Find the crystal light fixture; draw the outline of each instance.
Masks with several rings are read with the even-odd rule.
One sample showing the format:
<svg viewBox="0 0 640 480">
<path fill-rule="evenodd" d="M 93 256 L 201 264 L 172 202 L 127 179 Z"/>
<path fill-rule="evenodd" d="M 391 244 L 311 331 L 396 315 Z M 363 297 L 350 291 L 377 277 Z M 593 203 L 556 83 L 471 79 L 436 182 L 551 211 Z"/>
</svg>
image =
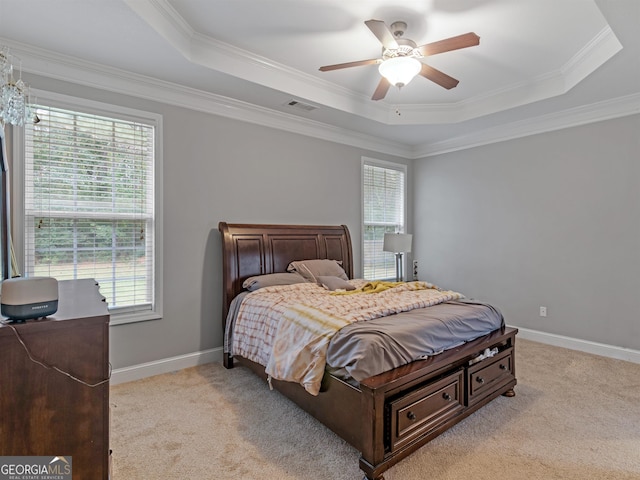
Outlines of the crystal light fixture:
<svg viewBox="0 0 640 480">
<path fill-rule="evenodd" d="M 415 58 L 410 56 L 397 56 L 387 59 L 382 62 L 379 67 L 380 74 L 388 80 L 393 85 L 400 87 L 407 85 L 421 70 L 421 62 Z"/>
<path fill-rule="evenodd" d="M 29 102 L 29 87 L 21 80 L 21 70 L 19 71 L 18 80 L 14 80 L 14 69 L 8 47 L 0 46 L 0 125 L 8 124 L 22 126 L 29 119 L 35 118 Z"/>
</svg>

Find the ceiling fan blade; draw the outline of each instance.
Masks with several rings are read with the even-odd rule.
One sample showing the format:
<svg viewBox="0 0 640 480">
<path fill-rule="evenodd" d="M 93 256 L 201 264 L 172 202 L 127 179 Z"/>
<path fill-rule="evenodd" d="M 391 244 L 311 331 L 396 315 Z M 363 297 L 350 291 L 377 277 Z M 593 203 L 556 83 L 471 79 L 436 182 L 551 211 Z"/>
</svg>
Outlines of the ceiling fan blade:
<svg viewBox="0 0 640 480">
<path fill-rule="evenodd" d="M 330 71 L 340 69 L 353 67 L 374 64 L 380 63 L 381 59 L 370 59 L 366 60 L 342 63 L 338 64 L 323 66 L 318 69 L 321 71 Z"/>
<path fill-rule="evenodd" d="M 381 79 L 372 97 L 372 100 L 379 100 L 383 99 L 386 95 L 389 89 L 391 84 L 390 83 L 385 77 L 381 77 Z"/>
<path fill-rule="evenodd" d="M 382 44 L 385 49 L 396 49 L 399 47 L 393 34 L 384 22 L 379 20 L 374 20 L 372 19 L 364 22 L 371 31 Z"/>
<path fill-rule="evenodd" d="M 460 81 L 426 64 L 422 64 L 420 75 L 447 89 L 451 89 L 457 86 Z"/>
<path fill-rule="evenodd" d="M 480 40 L 479 36 L 472 32 L 431 43 L 417 47 L 417 48 L 423 56 L 429 56 L 454 50 L 478 45 Z"/>
</svg>

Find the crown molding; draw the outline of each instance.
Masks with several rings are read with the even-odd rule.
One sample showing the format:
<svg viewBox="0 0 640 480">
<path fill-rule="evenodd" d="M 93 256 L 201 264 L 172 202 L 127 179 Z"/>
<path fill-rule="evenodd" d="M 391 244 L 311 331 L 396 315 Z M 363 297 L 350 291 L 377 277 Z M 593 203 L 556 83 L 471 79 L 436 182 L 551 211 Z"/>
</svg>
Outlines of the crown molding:
<svg viewBox="0 0 640 480">
<path fill-rule="evenodd" d="M 640 94 L 630 95 L 516 122 L 433 143 L 413 147 L 397 142 L 384 141 L 377 137 L 356 132 L 210 93 L 58 54 L 47 50 L 21 44 L 5 39 L 0 39 L 3 44 L 8 46 L 21 57 L 23 71 L 41 76 L 135 97 L 256 124 L 376 152 L 413 160 L 570 127 L 640 113 Z"/>
<path fill-rule="evenodd" d="M 258 106 L 226 97 L 114 68 L 73 58 L 35 47 L 24 45 L 1 38 L 0 41 L 21 57 L 23 71 L 28 73 L 112 92 L 185 108 L 256 124 L 376 152 L 407 158 L 411 156 L 412 149 L 401 143 L 382 140 L 375 136 L 360 133 L 282 112 Z"/>
<path fill-rule="evenodd" d="M 452 138 L 444 141 L 425 144 L 415 149 L 413 158 L 423 158 L 500 142 L 582 125 L 636 114 L 640 114 L 640 93 L 638 93 L 569 109 L 551 114 L 543 115 L 487 129 L 477 131 L 471 134 Z"/>
<path fill-rule="evenodd" d="M 425 124 L 425 118 L 432 118 L 439 123 L 459 123 L 561 95 L 566 93 L 605 63 L 623 48 L 611 28 L 607 25 L 585 46 L 557 70 L 539 75 L 533 79 L 509 85 L 453 104 L 437 105 L 405 105 L 401 107 L 403 114 L 401 124 Z"/>
<path fill-rule="evenodd" d="M 563 76 L 566 80 L 566 91 L 568 91 L 589 75 L 599 68 L 607 61 L 623 49 L 622 45 L 608 24 L 600 32 L 568 61 L 561 69 Z"/>
<path fill-rule="evenodd" d="M 251 52 L 213 38 L 195 31 L 166 0 L 124 0 L 127 5 L 164 38 L 190 62 L 241 79 L 325 106 L 384 123 L 388 123 L 389 106 L 383 103 L 372 102 L 368 96 L 334 84 L 326 80 L 305 73 Z"/>
<path fill-rule="evenodd" d="M 123 0 L 132 11 L 149 24 L 162 36 L 166 39 L 179 51 L 187 58 L 190 58 L 191 40 L 196 32 L 178 13 L 166 0 Z"/>
<path fill-rule="evenodd" d="M 165 0 L 124 0 L 127 5 L 180 52 L 187 59 L 193 63 L 302 98 L 315 103 L 373 120 L 388 125 L 412 125 L 457 123 L 564 94 L 618 52 L 622 46 L 608 24 L 578 52 L 557 70 L 544 73 L 530 81 L 516 83 L 488 93 L 454 103 L 410 105 L 392 105 L 384 101 L 372 102 L 367 96 L 335 85 L 316 76 L 304 73 L 250 52 L 199 33 Z M 399 108 L 404 113 L 400 116 L 395 113 Z"/>
</svg>

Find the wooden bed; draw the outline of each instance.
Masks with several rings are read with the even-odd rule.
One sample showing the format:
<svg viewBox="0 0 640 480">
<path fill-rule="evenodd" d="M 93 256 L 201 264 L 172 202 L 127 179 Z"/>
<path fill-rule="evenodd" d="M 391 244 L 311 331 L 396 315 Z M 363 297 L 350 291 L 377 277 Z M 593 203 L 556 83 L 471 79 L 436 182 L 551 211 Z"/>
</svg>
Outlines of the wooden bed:
<svg viewBox="0 0 640 480">
<path fill-rule="evenodd" d="M 384 471 L 498 396 L 513 396 L 515 383 L 515 337 L 518 329 L 505 327 L 453 349 L 366 379 L 357 387 L 326 373 L 319 396 L 312 396 L 297 384 L 272 380 L 273 387 L 293 401 L 361 452 L 359 465 L 367 480 L 382 480 Z M 232 299 L 243 290 L 242 283 L 249 276 L 284 272 L 291 261 L 314 259 L 340 260 L 349 278 L 354 278 L 351 240 L 347 226 L 231 224 L 219 222 L 223 248 L 223 300 L 225 321 Z M 231 357 L 225 353 L 224 366 L 231 369 L 236 362 L 246 366 L 265 379 L 264 366 L 237 356 Z M 478 361 L 478 357 L 488 348 L 499 350 L 495 356 Z"/>
</svg>

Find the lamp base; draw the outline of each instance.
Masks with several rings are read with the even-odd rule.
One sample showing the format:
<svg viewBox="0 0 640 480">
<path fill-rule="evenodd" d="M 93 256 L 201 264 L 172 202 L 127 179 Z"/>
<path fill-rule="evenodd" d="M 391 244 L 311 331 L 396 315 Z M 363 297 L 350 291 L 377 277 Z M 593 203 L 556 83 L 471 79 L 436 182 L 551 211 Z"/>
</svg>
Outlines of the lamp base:
<svg viewBox="0 0 640 480">
<path fill-rule="evenodd" d="M 403 253 L 399 252 L 395 253 L 396 259 L 396 282 L 399 282 L 404 281 L 403 266 Z"/>
</svg>

